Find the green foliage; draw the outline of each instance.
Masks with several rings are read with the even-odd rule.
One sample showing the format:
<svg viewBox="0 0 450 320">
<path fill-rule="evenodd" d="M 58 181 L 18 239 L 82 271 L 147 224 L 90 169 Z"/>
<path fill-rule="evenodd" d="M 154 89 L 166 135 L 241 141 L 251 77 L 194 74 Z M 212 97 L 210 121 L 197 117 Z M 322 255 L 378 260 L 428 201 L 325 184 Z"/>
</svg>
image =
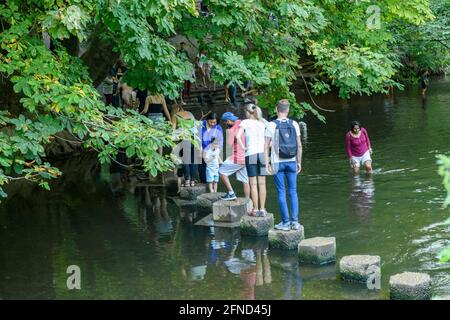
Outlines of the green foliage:
<svg viewBox="0 0 450 320">
<path fill-rule="evenodd" d="M 432 0 L 432 6 L 425 0 L 398 1 L 394 0 L 378 1 L 382 21 L 380 30 L 367 29 L 367 22 L 371 13 L 371 1 L 326 0 L 203 0 L 210 14 L 198 14 L 194 0 L 163 0 L 159 1 L 119 0 L 8 0 L 0 3 L 0 75 L 12 84 L 14 92 L 20 99 L 20 114 L 0 113 L 0 186 L 19 178 L 35 180 L 44 188 L 48 188 L 46 180 L 56 178 L 61 173 L 45 163 L 45 146 L 55 139 L 64 139 L 57 134 L 64 130 L 85 147 L 97 150 L 101 162 L 108 163 L 120 152 L 138 159 L 145 170 L 154 175 L 173 166 L 173 158 L 159 155 L 159 147 L 171 148 L 177 140 L 190 137 L 188 126 L 182 126 L 174 132 L 168 124 L 157 125 L 135 112 L 118 110 L 104 105 L 90 78 L 93 70 L 100 67 L 90 60 L 69 55 L 66 43 L 75 39 L 87 46 L 94 40 L 112 47 L 111 58 L 117 52 L 129 68 L 123 80 L 133 87 L 145 89 L 174 98 L 178 96 L 184 80 L 190 79 L 194 66 L 173 45 L 172 36 L 184 36 L 193 47 L 205 49 L 207 59 L 213 62 L 213 79 L 220 83 L 231 81 L 241 85 L 247 80 L 252 80 L 260 94 L 258 98 L 262 106 L 272 111 L 278 99 L 286 98 L 291 102 L 293 114 L 301 118 L 309 112 L 324 120 L 316 110 L 305 102 L 298 102 L 290 89 L 300 71 L 311 74 L 310 84 L 316 93 L 324 93 L 337 86 L 341 97 L 347 97 L 352 94 L 370 94 L 384 91 L 388 85 L 401 86 L 393 80 L 403 58 L 411 49 L 399 40 L 406 29 L 411 36 L 420 29 L 418 38 L 438 32 L 448 23 L 448 6 L 441 0 Z M 43 43 L 43 32 L 50 36 L 56 49 L 49 51 Z M 0 106 L 1 110 L 12 110 L 12 106 Z M 423 65 L 430 65 L 429 61 L 423 58 Z M 104 65 L 114 64 L 113 58 Z M 105 77 L 109 70 L 103 66 Z M 435 16 L 434 24 L 428 23 Z"/>
<path fill-rule="evenodd" d="M 450 157 L 444 156 L 445 155 L 440 155 L 437 162 L 439 166 L 439 167 L 438 171 L 439 175 L 443 177 L 443 183 L 445 188 L 447 192 L 447 196 L 444 202 L 444 207 L 446 207 L 450 205 Z M 450 261 L 450 247 L 448 247 L 442 251 L 439 256 L 441 262 L 445 262 Z M 450 226 L 450 217 L 445 223 Z"/>
</svg>

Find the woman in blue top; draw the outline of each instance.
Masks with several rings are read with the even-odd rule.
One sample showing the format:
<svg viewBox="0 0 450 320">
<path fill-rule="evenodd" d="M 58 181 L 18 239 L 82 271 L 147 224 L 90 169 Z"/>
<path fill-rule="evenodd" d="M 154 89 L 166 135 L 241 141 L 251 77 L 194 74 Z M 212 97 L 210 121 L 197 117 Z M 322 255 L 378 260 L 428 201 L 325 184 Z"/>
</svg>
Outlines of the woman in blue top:
<svg viewBox="0 0 450 320">
<path fill-rule="evenodd" d="M 213 140 L 217 141 L 219 143 L 219 147 L 222 151 L 223 145 L 223 131 L 218 122 L 218 115 L 215 113 L 210 113 L 203 122 L 202 127 L 202 150 L 206 150 L 206 148 L 210 145 Z M 200 183 L 206 183 L 206 164 L 204 160 L 202 160 L 202 164 L 200 164 L 199 169 Z"/>
</svg>

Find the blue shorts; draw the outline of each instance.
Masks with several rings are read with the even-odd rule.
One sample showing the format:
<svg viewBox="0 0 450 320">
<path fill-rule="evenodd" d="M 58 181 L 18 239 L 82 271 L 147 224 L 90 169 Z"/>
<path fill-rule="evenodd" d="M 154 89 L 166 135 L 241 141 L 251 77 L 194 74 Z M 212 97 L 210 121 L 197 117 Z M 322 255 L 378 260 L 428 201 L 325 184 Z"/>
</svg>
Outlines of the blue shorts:
<svg viewBox="0 0 450 320">
<path fill-rule="evenodd" d="M 255 154 L 248 156 L 245 157 L 246 166 L 248 177 L 265 176 L 267 175 L 266 169 L 265 158 L 264 153 L 258 153 L 260 154 Z"/>
<path fill-rule="evenodd" d="M 212 168 L 207 166 L 206 169 L 206 182 L 209 183 L 215 182 L 219 182 L 219 169 L 218 167 Z"/>
</svg>

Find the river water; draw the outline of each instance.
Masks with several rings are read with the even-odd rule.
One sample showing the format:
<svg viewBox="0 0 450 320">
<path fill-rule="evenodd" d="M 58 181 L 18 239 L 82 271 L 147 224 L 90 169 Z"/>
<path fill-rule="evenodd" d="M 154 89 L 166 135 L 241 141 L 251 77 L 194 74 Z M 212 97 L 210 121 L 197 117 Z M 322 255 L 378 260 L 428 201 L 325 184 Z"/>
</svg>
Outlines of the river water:
<svg viewBox="0 0 450 320">
<path fill-rule="evenodd" d="M 52 192 L 47 192 L 28 184 L 13 185 L 8 189 L 11 196 L 0 205 L 0 299 L 322 299 L 388 299 L 389 276 L 404 271 L 426 272 L 432 275 L 434 295 L 450 294 L 450 263 L 440 264 L 436 255 L 450 242 L 450 227 L 441 224 L 450 214 L 441 208 L 445 193 L 436 169 L 436 154 L 450 154 L 450 81 L 441 80 L 432 83 L 424 102 L 415 87 L 396 94 L 395 99 L 381 96 L 352 98 L 350 106 L 344 106 L 332 95 L 321 97 L 317 102 L 324 107 L 334 109 L 335 113 L 326 113 L 328 123 L 324 124 L 313 118 L 307 118 L 308 134 L 304 146 L 303 172 L 299 178 L 300 222 L 304 225 L 306 237 L 335 236 L 337 240 L 337 259 L 350 254 L 368 254 L 381 256 L 381 290 L 369 290 L 363 285 L 342 282 L 338 277 L 337 264 L 317 268 L 298 264 L 296 253 L 269 249 L 266 239 L 241 238 L 238 230 L 197 226 L 193 224 L 199 217 L 189 208 L 179 208 L 164 190 L 156 188 L 137 187 L 120 175 L 98 165 L 93 157 L 87 156 L 60 163 L 64 176 L 52 185 Z M 364 173 L 353 178 L 345 155 L 344 135 L 353 119 L 359 120 L 369 133 L 373 146 L 374 174 L 369 178 Z M 81 269 L 81 290 L 67 290 L 67 267 L 75 264 Z M 268 210 L 275 213 L 277 223 L 279 219 L 274 183 L 268 177 Z"/>
</svg>

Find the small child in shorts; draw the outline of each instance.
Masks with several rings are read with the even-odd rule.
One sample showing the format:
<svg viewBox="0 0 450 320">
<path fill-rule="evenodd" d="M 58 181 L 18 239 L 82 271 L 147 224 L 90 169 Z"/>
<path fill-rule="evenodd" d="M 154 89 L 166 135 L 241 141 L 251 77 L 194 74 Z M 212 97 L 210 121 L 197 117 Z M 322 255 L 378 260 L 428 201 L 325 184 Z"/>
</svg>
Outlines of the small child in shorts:
<svg viewBox="0 0 450 320">
<path fill-rule="evenodd" d="M 204 150 L 203 154 L 204 160 L 207 165 L 206 170 L 206 181 L 210 192 L 217 192 L 217 190 L 219 179 L 219 168 L 222 161 L 220 154 L 221 150 L 219 146 L 219 141 L 215 140 Z"/>
</svg>

